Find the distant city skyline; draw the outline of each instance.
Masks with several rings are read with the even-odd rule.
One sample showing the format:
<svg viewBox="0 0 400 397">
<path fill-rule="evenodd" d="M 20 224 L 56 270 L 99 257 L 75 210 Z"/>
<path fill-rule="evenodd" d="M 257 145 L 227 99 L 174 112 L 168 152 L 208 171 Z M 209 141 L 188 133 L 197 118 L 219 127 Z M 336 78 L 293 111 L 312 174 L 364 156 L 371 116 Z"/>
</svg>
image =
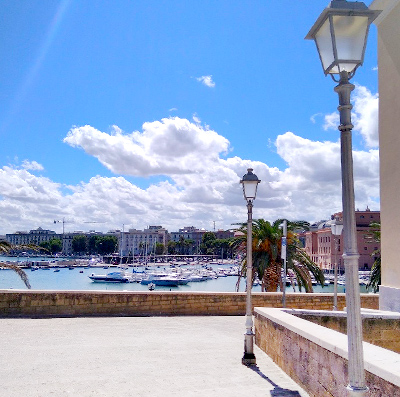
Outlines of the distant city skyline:
<svg viewBox="0 0 400 397">
<path fill-rule="evenodd" d="M 65 231 L 93 229 L 100 230 L 130 228 L 142 229 L 151 224 L 161 224 L 170 231 L 191 224 L 209 230 L 231 228 L 233 223 L 246 222 L 247 212 L 239 181 L 250 166 L 261 181 L 253 213 L 255 218 L 317 221 L 341 210 L 340 156 L 336 84 L 323 74 L 315 45 L 303 39 L 327 2 L 311 0 L 306 3 L 283 0 L 243 2 L 219 1 L 161 3 L 154 0 L 91 4 L 74 0 L 43 0 L 39 2 L 3 2 L 1 7 L 0 72 L 2 87 L 0 103 L 0 234 L 38 228 L 61 230 L 62 224 L 54 225 L 54 220 L 64 221 Z M 372 25 L 364 65 L 357 70 L 353 95 L 354 153 L 356 207 L 379 210 L 378 95 L 376 28 Z"/>
</svg>

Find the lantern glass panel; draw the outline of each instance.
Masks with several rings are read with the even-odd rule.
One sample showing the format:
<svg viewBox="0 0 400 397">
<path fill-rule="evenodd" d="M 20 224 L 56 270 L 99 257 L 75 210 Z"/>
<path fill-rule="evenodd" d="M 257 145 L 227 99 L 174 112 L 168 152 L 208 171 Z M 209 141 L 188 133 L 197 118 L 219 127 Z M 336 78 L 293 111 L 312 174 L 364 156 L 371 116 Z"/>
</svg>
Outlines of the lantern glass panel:
<svg viewBox="0 0 400 397">
<path fill-rule="evenodd" d="M 251 199 L 255 199 L 257 189 L 258 181 L 246 181 L 244 182 L 243 183 L 243 187 L 244 195 L 247 200 Z"/>
<path fill-rule="evenodd" d="M 337 58 L 339 62 L 339 71 L 345 71 L 350 72 L 358 65 L 362 63 L 367 32 L 369 24 L 368 17 L 358 16 L 333 16 L 332 19 L 337 51 Z M 353 62 L 347 62 L 349 61 L 355 61 Z"/>
<path fill-rule="evenodd" d="M 334 61 L 334 53 L 330 28 L 330 21 L 328 17 L 318 31 L 316 32 L 315 36 L 315 40 L 321 59 L 323 66 L 324 72 Z"/>
</svg>

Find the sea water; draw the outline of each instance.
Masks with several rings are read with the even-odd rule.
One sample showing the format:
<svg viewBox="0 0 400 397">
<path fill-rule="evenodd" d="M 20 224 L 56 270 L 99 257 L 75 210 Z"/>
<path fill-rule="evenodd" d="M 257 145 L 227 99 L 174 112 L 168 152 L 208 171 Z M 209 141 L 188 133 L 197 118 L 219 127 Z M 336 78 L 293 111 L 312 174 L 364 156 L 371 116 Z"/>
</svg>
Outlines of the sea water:
<svg viewBox="0 0 400 397">
<path fill-rule="evenodd" d="M 117 270 L 111 267 L 107 269 L 92 267 L 88 268 L 76 267 L 72 269 L 66 268 L 57 268 L 60 271 L 55 272 L 55 268 L 34 270 L 24 269 L 28 277 L 32 290 L 66 290 L 71 291 L 94 290 L 123 291 L 148 291 L 148 286 L 137 283 L 102 283 L 94 282 L 88 277 L 93 274 L 105 274 Z M 228 276 L 199 282 L 191 282 L 186 285 L 182 285 L 177 287 L 167 287 L 157 286 L 156 291 L 168 291 L 205 292 L 203 291 L 216 292 L 235 292 L 238 276 Z M 26 289 L 25 285 L 18 275 L 14 271 L 6 269 L 0 269 L 0 289 Z M 333 292 L 333 283 L 323 287 L 319 286 L 313 286 L 314 292 Z M 239 291 L 244 293 L 245 289 L 246 280 L 242 278 L 239 285 Z M 128 271 L 130 272 L 143 270 L 143 268 L 137 267 L 133 268 L 129 266 Z M 252 290 L 255 292 L 261 292 L 261 285 L 255 285 Z M 345 287 L 338 284 L 338 293 L 345 292 Z M 218 264 L 216 268 L 229 268 L 231 264 L 224 265 Z M 298 292 L 298 288 L 294 291 L 292 287 L 287 287 L 285 291 L 290 292 Z M 7 257 L 0 257 L 0 261 L 6 261 L 12 259 Z M 365 286 L 360 286 L 360 292 L 366 292 Z M 162 265 L 157 268 L 164 271 L 164 266 Z M 35 258 L 35 260 L 40 260 L 40 258 Z M 169 269 L 166 264 L 165 269 Z"/>
</svg>

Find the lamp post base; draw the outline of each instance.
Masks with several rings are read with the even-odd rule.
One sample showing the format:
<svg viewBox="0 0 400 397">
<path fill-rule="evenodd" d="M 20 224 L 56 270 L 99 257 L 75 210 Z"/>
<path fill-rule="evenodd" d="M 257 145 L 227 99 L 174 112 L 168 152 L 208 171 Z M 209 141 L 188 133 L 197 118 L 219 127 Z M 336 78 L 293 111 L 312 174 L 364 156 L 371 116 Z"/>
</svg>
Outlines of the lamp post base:
<svg viewBox="0 0 400 397">
<path fill-rule="evenodd" d="M 363 387 L 359 388 L 348 385 L 346 388 L 348 392 L 348 396 L 361 397 L 365 396 L 369 389 L 368 387 Z"/>
<path fill-rule="evenodd" d="M 242 364 L 248 366 L 256 365 L 256 358 L 254 354 L 255 353 L 244 353 L 244 355 L 242 359 Z"/>
</svg>

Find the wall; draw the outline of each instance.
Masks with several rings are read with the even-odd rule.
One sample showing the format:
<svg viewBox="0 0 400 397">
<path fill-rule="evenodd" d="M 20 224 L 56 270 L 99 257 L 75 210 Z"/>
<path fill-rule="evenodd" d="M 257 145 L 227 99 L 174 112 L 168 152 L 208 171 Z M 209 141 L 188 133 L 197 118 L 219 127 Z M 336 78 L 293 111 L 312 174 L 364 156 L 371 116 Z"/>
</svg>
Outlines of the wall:
<svg viewBox="0 0 400 397">
<path fill-rule="evenodd" d="M 0 290 L 0 317 L 7 317 L 86 316 L 146 316 L 169 315 L 244 315 L 246 308 L 246 293 L 182 292 L 113 292 L 103 291 L 99 292 L 87 291 L 22 291 Z M 286 293 L 286 299 L 287 307 L 292 308 L 330 310 L 333 304 L 333 294 L 326 294 Z M 252 299 L 253 307 L 257 306 L 266 307 L 282 307 L 282 293 L 252 293 Z M 378 294 L 361 294 L 361 307 L 378 309 Z M 338 294 L 338 309 L 344 308 L 345 303 L 345 294 Z"/>
<path fill-rule="evenodd" d="M 400 353 L 400 314 L 386 314 L 388 315 L 369 313 L 362 313 L 363 340 L 374 345 Z M 345 312 L 318 312 L 311 314 L 302 312 L 293 315 L 298 315 L 299 317 L 320 325 L 342 333 L 347 335 L 347 318 Z"/>
<path fill-rule="evenodd" d="M 379 129 L 380 175 L 381 231 L 382 279 L 382 286 L 380 290 L 381 309 L 386 310 L 400 311 L 400 268 L 397 261 L 400 256 L 399 234 L 400 214 L 399 208 L 400 186 L 400 136 L 399 132 L 400 118 L 400 24 L 400 0 L 376 0 L 371 4 L 370 9 L 384 10 L 375 22 L 378 27 L 378 63 L 379 85 Z"/>
<path fill-rule="evenodd" d="M 347 336 L 338 332 L 310 322 L 287 313 L 282 309 L 255 308 L 255 336 L 256 344 L 266 353 L 295 381 L 312 396 L 320 397 L 327 396 L 344 397 L 348 395 L 346 388 L 348 384 L 348 365 Z M 364 360 L 367 385 L 370 389 L 368 397 L 380 397 L 385 396 L 400 397 L 400 377 L 399 354 L 364 342 Z"/>
</svg>

